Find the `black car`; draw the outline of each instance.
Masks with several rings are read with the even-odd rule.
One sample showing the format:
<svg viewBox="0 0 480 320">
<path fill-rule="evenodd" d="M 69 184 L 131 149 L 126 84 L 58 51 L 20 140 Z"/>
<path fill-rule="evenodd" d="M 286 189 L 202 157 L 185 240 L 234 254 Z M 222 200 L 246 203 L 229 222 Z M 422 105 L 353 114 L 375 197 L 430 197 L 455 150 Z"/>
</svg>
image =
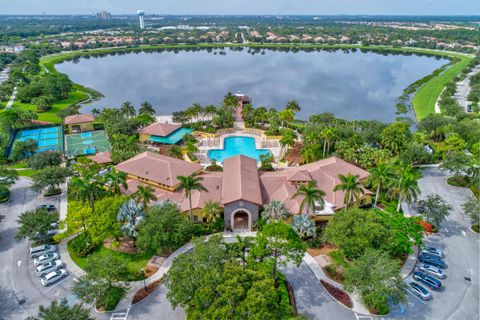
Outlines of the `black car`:
<svg viewBox="0 0 480 320">
<path fill-rule="evenodd" d="M 421 254 L 418 259 L 420 262 L 429 264 L 443 269 L 447 268 L 447 266 L 445 262 L 441 259 L 430 255 L 425 254 Z"/>
<path fill-rule="evenodd" d="M 429 275 L 422 272 L 417 271 L 413 273 L 412 277 L 416 280 L 420 282 L 437 291 L 441 289 L 442 285 L 442 283 L 437 279 Z"/>
<path fill-rule="evenodd" d="M 51 204 L 44 204 L 37 206 L 36 209 L 37 210 L 45 209 L 49 212 L 53 212 L 57 211 L 57 209 L 55 205 Z"/>
</svg>

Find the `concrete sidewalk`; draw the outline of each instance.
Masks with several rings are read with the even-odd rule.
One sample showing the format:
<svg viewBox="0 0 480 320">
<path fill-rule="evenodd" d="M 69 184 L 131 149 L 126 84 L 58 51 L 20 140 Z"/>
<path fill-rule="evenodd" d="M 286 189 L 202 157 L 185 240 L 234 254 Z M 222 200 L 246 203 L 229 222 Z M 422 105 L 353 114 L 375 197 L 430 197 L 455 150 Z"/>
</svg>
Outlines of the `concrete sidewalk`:
<svg viewBox="0 0 480 320">
<path fill-rule="evenodd" d="M 401 274 L 403 279 L 404 279 L 410 275 L 413 271 L 415 268 L 417 262 L 418 252 L 418 247 L 416 246 L 414 246 L 414 253 L 410 254 L 407 258 L 407 259 L 401 269 Z"/>
<path fill-rule="evenodd" d="M 343 285 L 329 278 L 311 255 L 307 253 L 304 257 L 303 260 L 308 266 L 312 271 L 318 281 L 322 280 L 340 289 L 344 290 Z M 353 306 L 352 311 L 356 313 L 366 315 L 370 315 L 370 313 L 366 307 L 362 304 L 360 297 L 356 294 L 349 294 L 351 298 Z"/>
</svg>

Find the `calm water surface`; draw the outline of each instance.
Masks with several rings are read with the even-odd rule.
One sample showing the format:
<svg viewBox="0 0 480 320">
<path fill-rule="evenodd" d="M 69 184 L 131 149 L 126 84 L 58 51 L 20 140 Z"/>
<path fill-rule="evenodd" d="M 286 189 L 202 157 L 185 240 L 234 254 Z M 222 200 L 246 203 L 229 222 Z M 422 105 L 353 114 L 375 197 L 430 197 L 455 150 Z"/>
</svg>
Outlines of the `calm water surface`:
<svg viewBox="0 0 480 320">
<path fill-rule="evenodd" d="M 202 104 L 219 104 L 225 93 L 241 91 L 252 97 L 254 106 L 282 108 L 289 100 L 296 99 L 302 108 L 299 118 L 307 119 L 309 115 L 328 111 L 347 119 L 375 119 L 389 122 L 395 119 L 395 102 L 407 86 L 449 61 L 423 56 L 382 55 L 371 52 L 315 51 L 283 52 L 268 50 L 263 54 L 250 54 L 247 49 L 240 51 L 225 50 L 226 55 L 204 51 L 194 51 L 135 53 L 84 58 L 74 61 L 65 61 L 57 66 L 59 71 L 68 74 L 73 81 L 100 91 L 105 97 L 82 108 L 83 113 L 95 108 L 116 107 L 128 100 L 138 107 L 144 100 L 152 103 L 160 116 L 181 110 L 195 102 Z"/>
</svg>

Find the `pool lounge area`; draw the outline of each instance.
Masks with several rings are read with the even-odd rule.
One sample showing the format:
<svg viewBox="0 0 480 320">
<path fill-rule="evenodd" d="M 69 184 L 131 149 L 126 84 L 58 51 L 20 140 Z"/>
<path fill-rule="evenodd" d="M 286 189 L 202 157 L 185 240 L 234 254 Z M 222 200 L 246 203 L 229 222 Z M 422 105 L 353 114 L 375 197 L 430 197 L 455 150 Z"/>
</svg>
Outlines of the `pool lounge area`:
<svg viewBox="0 0 480 320">
<path fill-rule="evenodd" d="M 266 154 L 271 154 L 270 150 L 266 149 L 257 149 L 256 147 L 255 138 L 251 137 L 243 136 L 233 136 L 224 138 L 223 149 L 213 149 L 209 150 L 207 154 L 209 159 L 219 162 L 223 163 L 225 159 L 239 155 L 243 155 L 255 159 L 258 163 L 260 160 L 260 156 Z"/>
<path fill-rule="evenodd" d="M 56 151 L 63 152 L 63 136 L 62 127 L 58 126 L 49 127 L 29 129 L 25 129 L 17 131 L 12 146 L 11 151 L 13 151 L 14 146 L 17 141 L 22 141 L 33 140 L 37 142 L 38 147 L 37 152 Z"/>
</svg>

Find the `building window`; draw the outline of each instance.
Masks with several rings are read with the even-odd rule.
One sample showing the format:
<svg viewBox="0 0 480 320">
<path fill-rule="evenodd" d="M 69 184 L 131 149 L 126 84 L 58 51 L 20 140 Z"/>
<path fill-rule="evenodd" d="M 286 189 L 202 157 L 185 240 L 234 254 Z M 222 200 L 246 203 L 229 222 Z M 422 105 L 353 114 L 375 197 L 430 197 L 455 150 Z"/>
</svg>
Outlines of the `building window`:
<svg viewBox="0 0 480 320">
<path fill-rule="evenodd" d="M 198 216 L 197 215 L 193 215 L 193 220 L 194 222 L 198 222 Z"/>
</svg>

